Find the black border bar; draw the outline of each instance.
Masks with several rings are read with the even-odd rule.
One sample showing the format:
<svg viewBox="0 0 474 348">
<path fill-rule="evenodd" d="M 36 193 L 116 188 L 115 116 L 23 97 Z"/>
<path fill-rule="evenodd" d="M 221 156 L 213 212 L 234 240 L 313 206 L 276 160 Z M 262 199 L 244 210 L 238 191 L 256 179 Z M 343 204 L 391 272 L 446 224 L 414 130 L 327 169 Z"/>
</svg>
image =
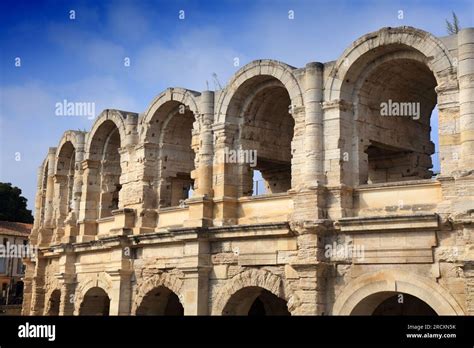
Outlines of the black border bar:
<svg viewBox="0 0 474 348">
<path fill-rule="evenodd" d="M 0 347 L 27 346 L 62 346 L 127 345 L 135 347 L 144 346 L 148 343 L 157 346 L 236 346 L 269 345 L 282 344 L 286 346 L 309 346 L 313 347 L 347 345 L 408 346 L 425 346 L 474 347 L 474 317 L 449 316 L 441 317 L 332 317 L 328 316 L 310 317 L 132 317 L 40 317 L 0 316 Z M 46 338 L 18 338 L 20 325 L 55 325 L 55 341 L 50 341 Z M 423 337 L 406 337 L 415 334 Z M 439 337 L 440 334 L 452 337 Z"/>
</svg>

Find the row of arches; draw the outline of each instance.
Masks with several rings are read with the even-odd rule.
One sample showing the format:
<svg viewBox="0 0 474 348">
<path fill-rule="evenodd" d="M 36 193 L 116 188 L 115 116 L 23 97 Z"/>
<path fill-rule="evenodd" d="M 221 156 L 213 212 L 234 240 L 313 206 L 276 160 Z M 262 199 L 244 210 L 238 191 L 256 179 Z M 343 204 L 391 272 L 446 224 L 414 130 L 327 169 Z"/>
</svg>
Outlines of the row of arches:
<svg viewBox="0 0 474 348">
<path fill-rule="evenodd" d="M 78 217 L 79 204 L 74 205 L 75 201 L 85 201 L 81 219 L 90 221 L 111 216 L 112 211 L 127 205 L 125 192 L 130 161 L 143 163 L 141 174 L 142 208 L 177 207 L 194 192 L 211 196 L 215 190 L 227 196 L 250 196 L 255 194 L 254 179 L 257 174 L 263 178 L 266 193 L 281 193 L 305 183 L 308 177 L 317 176 L 324 181 L 339 180 L 350 185 L 431 178 L 433 171 L 432 155 L 437 151 L 430 137 L 432 113 L 445 86 L 456 79 L 456 68 L 448 51 L 440 40 L 425 32 L 412 28 L 385 28 L 380 31 L 357 40 L 335 64 L 324 82 L 319 74 L 299 77 L 295 68 L 280 62 L 268 60 L 255 61 L 238 71 L 216 100 L 204 99 L 204 94 L 179 88 L 170 88 L 158 96 L 142 116 L 115 110 L 106 110 L 99 117 L 89 133 L 80 135 L 73 132 L 66 134 L 53 156 L 49 156 L 43 167 L 39 190 L 42 194 L 41 206 L 50 205 L 54 195 L 47 176 L 55 175 L 56 196 L 61 200 L 57 222 L 72 212 Z M 214 174 L 208 161 L 218 162 L 225 148 L 238 153 L 254 150 L 257 155 L 255 167 L 249 163 L 233 163 Z M 419 108 L 417 117 L 380 117 L 381 103 L 415 103 Z M 212 182 L 226 184 L 227 192 L 203 185 L 208 176 L 214 176 Z M 48 220 L 46 207 L 37 213 L 40 220 Z M 323 121 L 323 112 L 326 120 L 338 120 L 335 126 Z M 334 160 L 340 162 L 340 167 L 334 167 Z M 319 85 L 310 79 L 319 79 Z"/>
<path fill-rule="evenodd" d="M 287 301 L 265 289 L 257 287 L 247 287 L 238 291 L 231 297 L 221 313 L 223 315 L 254 316 L 290 316 Z M 364 298 L 353 310 L 350 315 L 438 315 L 426 302 L 412 295 L 395 292 L 380 292 Z M 142 302 L 136 310 L 135 315 L 140 316 L 184 316 L 184 308 L 177 294 L 163 285 L 154 289 L 143 298 Z M 108 316 L 110 309 L 110 298 L 105 290 L 99 287 L 93 287 L 87 291 L 80 306 L 78 315 L 101 316 Z M 61 295 L 60 290 L 55 290 L 50 294 L 46 315 L 53 316 L 59 315 Z"/>
<path fill-rule="evenodd" d="M 423 316 L 464 314 L 454 298 L 439 285 L 421 277 L 397 271 L 380 271 L 362 276 L 346 285 L 338 294 L 335 302 L 332 307 L 332 315 L 419 315 Z M 289 294 L 282 290 L 282 280 L 277 276 L 267 271 L 257 270 L 249 270 L 236 276 L 220 289 L 212 305 L 212 315 L 263 316 L 287 316 L 298 313 L 298 300 L 296 294 Z M 185 306 L 177 288 L 180 282 L 173 282 L 173 278 L 161 275 L 147 280 L 142 288 L 146 291 L 138 294 L 131 311 L 131 315 L 172 316 L 181 316 L 185 314 Z M 107 316 L 110 311 L 111 299 L 106 290 L 99 283 L 90 287 L 80 296 L 74 314 L 79 315 L 92 315 Z M 58 315 L 60 311 L 61 291 L 57 289 L 50 293 L 45 311 L 46 315 Z"/>
</svg>

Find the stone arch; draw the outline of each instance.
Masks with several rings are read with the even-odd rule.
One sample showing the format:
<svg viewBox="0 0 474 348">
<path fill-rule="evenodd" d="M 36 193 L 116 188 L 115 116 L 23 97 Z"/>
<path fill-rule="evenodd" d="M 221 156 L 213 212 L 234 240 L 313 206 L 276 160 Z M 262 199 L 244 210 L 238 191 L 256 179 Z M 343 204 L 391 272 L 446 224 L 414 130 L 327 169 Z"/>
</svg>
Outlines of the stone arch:
<svg viewBox="0 0 474 348">
<path fill-rule="evenodd" d="M 48 157 L 46 157 L 38 168 L 37 173 L 37 181 L 35 199 L 34 224 L 30 237 L 30 241 L 33 245 L 37 243 L 40 230 L 41 226 L 43 225 L 45 208 L 45 189 L 47 177 L 47 170 Z"/>
<path fill-rule="evenodd" d="M 136 114 L 117 110 L 104 110 L 96 121 L 86 139 L 85 156 L 87 167 L 86 176 L 83 181 L 89 184 L 85 193 L 86 209 L 83 210 L 83 218 L 90 221 L 111 216 L 113 210 L 120 208 L 123 200 L 123 193 L 121 192 L 123 180 L 122 170 L 126 170 L 126 164 L 123 160 L 123 155 L 127 146 L 135 141 L 136 118 Z M 121 167 L 125 165 L 125 169 Z"/>
<path fill-rule="evenodd" d="M 400 27 L 396 28 L 383 28 L 378 31 L 362 36 L 351 45 L 336 62 L 325 84 L 325 111 L 340 117 L 340 137 L 344 140 L 339 144 L 331 144 L 328 148 L 337 148 L 355 160 L 341 162 L 341 176 L 344 183 L 352 186 L 362 184 L 381 183 L 393 181 L 428 179 L 432 177 L 432 156 L 436 151 L 431 138 L 430 120 L 432 112 L 445 90 L 455 88 L 456 80 L 456 68 L 448 50 L 440 40 L 427 32 L 411 27 Z M 418 104 L 418 118 L 408 117 L 381 117 L 381 105 L 393 100 L 397 103 Z"/>
<path fill-rule="evenodd" d="M 61 294 L 61 290 L 57 287 L 55 287 L 47 292 L 46 297 L 45 297 L 47 302 L 45 308 L 45 310 L 44 314 L 47 315 L 55 316 L 59 315 L 60 309 Z"/>
<path fill-rule="evenodd" d="M 46 195 L 47 183 L 49 168 L 49 160 L 47 155 L 40 168 L 40 176 L 38 184 L 39 188 L 40 195 L 39 210 L 39 219 L 40 225 L 43 225 L 45 216 L 46 202 Z"/>
<path fill-rule="evenodd" d="M 170 102 L 174 102 L 185 105 L 194 114 L 197 119 L 200 114 L 199 105 L 197 98 L 200 96 L 200 93 L 195 91 L 183 88 L 176 87 L 174 88 L 168 88 L 157 96 L 153 100 L 145 112 L 140 124 L 141 125 L 140 138 L 140 143 L 146 142 L 149 138 L 149 128 L 153 118 L 161 107 Z"/>
<path fill-rule="evenodd" d="M 45 187 L 45 178 L 47 177 L 48 173 L 48 156 L 46 156 L 46 157 L 43 161 L 39 169 L 40 177 L 38 181 L 38 186 L 42 189 L 46 188 Z"/>
<path fill-rule="evenodd" d="M 63 134 L 57 148 L 55 158 L 54 179 L 58 189 L 55 193 L 55 201 L 60 203 L 55 206 L 55 216 L 57 228 L 53 237 L 53 242 L 59 242 L 64 233 L 64 227 L 68 219 L 76 220 L 79 208 L 82 179 L 78 175 L 81 171 L 78 165 L 78 159 L 82 159 L 84 148 L 85 132 L 69 130 Z"/>
<path fill-rule="evenodd" d="M 41 207 L 38 211 L 38 215 L 40 219 L 37 243 L 40 244 L 50 244 L 55 225 L 54 216 L 55 209 L 54 204 L 55 187 L 54 182 L 55 154 L 57 150 L 55 147 L 49 147 L 48 154 L 41 169 L 40 179 L 38 183 L 39 191 L 42 193 L 38 195 L 36 204 Z M 34 241 L 35 236 L 32 236 Z"/>
<path fill-rule="evenodd" d="M 170 290 L 177 295 L 182 305 L 184 306 L 182 299 L 181 289 L 183 285 L 183 281 L 177 276 L 167 272 L 162 273 L 153 275 L 147 278 L 142 280 L 138 285 L 135 292 L 134 300 L 132 306 L 132 315 L 136 315 L 137 310 L 147 294 L 155 289 L 159 287 L 164 287 Z"/>
<path fill-rule="evenodd" d="M 439 87 L 448 83 L 448 79 L 450 74 L 456 75 L 456 68 L 450 55 L 448 50 L 442 42 L 431 34 L 420 29 L 405 26 L 393 28 L 387 27 L 365 35 L 354 41 L 352 45 L 345 50 L 334 66 L 325 85 L 325 101 L 344 100 L 349 100 L 348 96 L 344 94 L 344 88 L 348 80 L 351 84 L 365 66 L 367 62 L 385 53 L 407 48 L 420 52 L 423 56 L 427 58 L 426 63 L 435 76 Z M 382 50 L 385 48 L 391 49 L 390 51 Z"/>
<path fill-rule="evenodd" d="M 59 158 L 64 147 L 68 143 L 70 143 L 76 151 L 80 151 L 84 149 L 85 132 L 80 131 L 68 130 L 63 134 L 57 147 L 56 154 L 56 158 Z M 55 173 L 58 173 L 58 161 L 56 161 L 55 168 Z"/>
<path fill-rule="evenodd" d="M 199 158 L 198 154 L 200 145 L 199 136 L 201 118 L 199 107 L 199 99 L 200 93 L 182 88 L 168 88 L 153 100 L 141 121 L 140 140 L 146 147 L 146 152 L 151 155 L 144 159 L 149 163 L 147 176 L 153 179 L 153 187 L 150 191 L 150 195 L 159 207 L 178 206 L 180 201 L 187 199 L 191 190 L 195 185 L 195 171 L 198 166 Z"/>
<path fill-rule="evenodd" d="M 279 298 L 287 301 L 287 306 L 289 311 L 292 313 L 298 304 L 296 298 L 290 290 L 284 286 L 284 283 L 281 277 L 267 270 L 259 269 L 249 269 L 236 275 L 225 283 L 218 291 L 212 307 L 212 315 L 222 315 L 227 304 L 234 294 L 245 288 L 256 287 L 266 290 Z"/>
<path fill-rule="evenodd" d="M 296 169 L 295 165 L 301 155 L 302 150 L 295 145 L 301 135 L 294 131 L 304 123 L 304 102 L 302 89 L 299 81 L 294 73 L 295 68 L 281 62 L 272 60 L 257 60 L 246 65 L 235 74 L 229 83 L 219 96 L 216 105 L 216 124 L 223 128 L 224 132 L 218 133 L 217 137 L 225 134 L 226 146 L 218 149 L 215 154 L 215 160 L 221 161 L 227 156 L 225 152 L 228 148 L 237 153 L 252 154 L 256 157 L 251 167 L 249 163 L 234 163 L 226 169 L 229 173 L 224 174 L 227 185 L 232 187 L 233 194 L 238 197 L 254 195 L 254 176 L 261 174 L 265 188 L 264 192 L 269 194 L 284 193 L 297 185 L 299 173 Z M 217 144 L 222 141 L 216 139 Z"/>
<path fill-rule="evenodd" d="M 357 101 L 359 97 L 357 93 L 361 89 L 364 82 L 369 76 L 381 66 L 385 63 L 393 61 L 400 60 L 408 61 L 408 60 L 420 63 L 420 64 L 428 66 L 429 59 L 420 52 L 415 50 L 411 51 L 397 51 L 386 54 L 378 58 L 369 65 L 365 67 L 361 70 L 358 78 L 355 82 L 353 90 L 353 96 L 351 96 L 351 100 Z M 355 104 L 354 107 L 358 107 Z"/>
<path fill-rule="evenodd" d="M 108 296 L 110 300 L 111 296 L 110 295 L 112 287 L 112 282 L 106 274 L 101 274 L 95 279 L 90 277 L 85 280 L 80 282 L 78 287 L 76 287 L 75 296 L 74 311 L 74 315 L 79 315 L 80 311 L 81 305 L 87 292 L 91 289 L 97 287 L 102 289 Z"/>
<path fill-rule="evenodd" d="M 119 133 L 121 142 L 121 147 L 123 147 L 125 143 L 126 135 L 126 130 L 125 119 L 126 117 L 124 113 L 118 110 L 112 110 L 106 109 L 98 116 L 93 125 L 90 131 L 87 135 L 86 143 L 85 145 L 86 159 L 90 159 L 91 144 L 94 139 L 95 135 L 99 129 L 106 121 L 110 121 L 114 123 Z"/>
<path fill-rule="evenodd" d="M 384 270 L 363 275 L 353 280 L 346 285 L 338 295 L 332 311 L 332 315 L 350 315 L 358 304 L 370 295 L 383 292 L 394 292 L 405 293 L 416 297 L 424 302 L 428 305 L 439 315 L 465 315 L 464 311 L 451 294 L 445 289 L 434 281 L 418 275 L 398 270 Z"/>
<path fill-rule="evenodd" d="M 76 146 L 70 141 L 64 141 L 58 149 L 56 153 L 55 175 L 63 175 L 68 172 L 68 169 L 72 166 L 73 171 L 74 170 Z"/>
<path fill-rule="evenodd" d="M 217 106 L 217 123 L 226 123 L 227 112 L 232 98 L 239 87 L 245 82 L 254 77 L 265 75 L 274 78 L 282 83 L 288 92 L 293 106 L 299 107 L 304 105 L 303 94 L 300 84 L 293 73 L 294 67 L 275 60 L 264 59 L 253 61 L 241 68 L 232 78 L 222 93 L 220 94 L 216 104 Z"/>
</svg>

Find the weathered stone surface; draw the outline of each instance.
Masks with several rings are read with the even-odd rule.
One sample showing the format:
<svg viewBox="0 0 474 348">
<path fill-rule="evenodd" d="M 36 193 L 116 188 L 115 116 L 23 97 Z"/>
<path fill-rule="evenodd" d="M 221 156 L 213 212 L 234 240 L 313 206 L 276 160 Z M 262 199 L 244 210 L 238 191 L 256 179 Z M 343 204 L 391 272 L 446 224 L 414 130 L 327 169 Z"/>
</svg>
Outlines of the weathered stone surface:
<svg viewBox="0 0 474 348">
<path fill-rule="evenodd" d="M 474 314 L 473 228 L 474 216 L 474 116 L 473 61 L 474 29 L 468 28 L 449 38 L 439 38 L 413 27 L 385 28 L 357 39 L 334 63 L 310 63 L 299 69 L 274 60 L 255 60 L 238 71 L 223 90 L 199 92 L 171 87 L 155 98 L 143 114 L 114 110 L 103 110 L 89 132 L 68 131 L 48 154 L 38 172 L 35 223 L 30 242 L 41 247 L 37 261 L 26 264 L 24 314 L 129 314 L 243 315 L 260 311 L 276 315 L 336 315 L 385 313 L 393 296 L 409 294 L 405 309 L 411 314 Z M 439 155 L 442 173 L 433 178 L 431 155 L 435 152 L 430 136 L 430 116 L 436 104 L 439 110 Z M 253 170 L 261 172 L 267 194 L 257 196 L 253 184 Z"/>
</svg>

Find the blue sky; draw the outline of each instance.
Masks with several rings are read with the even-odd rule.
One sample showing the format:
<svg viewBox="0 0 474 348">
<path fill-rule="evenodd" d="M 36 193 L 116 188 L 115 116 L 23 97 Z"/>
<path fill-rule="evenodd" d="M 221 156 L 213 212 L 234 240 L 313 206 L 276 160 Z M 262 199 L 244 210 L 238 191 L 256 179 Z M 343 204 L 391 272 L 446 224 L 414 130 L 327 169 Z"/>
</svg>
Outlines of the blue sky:
<svg viewBox="0 0 474 348">
<path fill-rule="evenodd" d="M 216 73 L 221 84 L 225 84 L 238 67 L 234 67 L 234 58 L 238 56 L 241 66 L 255 59 L 269 58 L 276 59 L 297 67 L 305 66 L 306 62 L 335 60 L 352 42 L 362 35 L 386 26 L 410 25 L 426 30 L 438 36 L 446 35 L 444 20 L 455 10 L 463 27 L 473 26 L 474 1 L 311 1 L 297 0 L 275 1 L 224 1 L 40 1 L 2 0 L 0 6 L 0 68 L 0 181 L 12 183 L 22 189 L 30 209 L 34 206 L 37 169 L 51 146 L 56 146 L 64 131 L 70 129 L 90 129 L 93 122 L 86 117 L 55 117 L 55 104 L 62 101 L 95 102 L 97 115 L 102 109 L 111 108 L 143 112 L 154 97 L 167 87 L 178 86 L 202 91 L 206 89 L 206 80 L 214 90 L 212 74 Z M 294 10 L 294 20 L 288 19 L 288 10 Z M 15 57 L 21 58 L 21 67 L 15 67 Z M 130 58 L 130 67 L 123 66 L 125 57 Z M 76 18 L 72 21 L 69 17 L 71 9 L 75 11 Z M 179 19 L 179 10 L 184 10 L 185 20 Z M 398 10 L 403 10 L 404 18 L 398 19 Z"/>
</svg>

